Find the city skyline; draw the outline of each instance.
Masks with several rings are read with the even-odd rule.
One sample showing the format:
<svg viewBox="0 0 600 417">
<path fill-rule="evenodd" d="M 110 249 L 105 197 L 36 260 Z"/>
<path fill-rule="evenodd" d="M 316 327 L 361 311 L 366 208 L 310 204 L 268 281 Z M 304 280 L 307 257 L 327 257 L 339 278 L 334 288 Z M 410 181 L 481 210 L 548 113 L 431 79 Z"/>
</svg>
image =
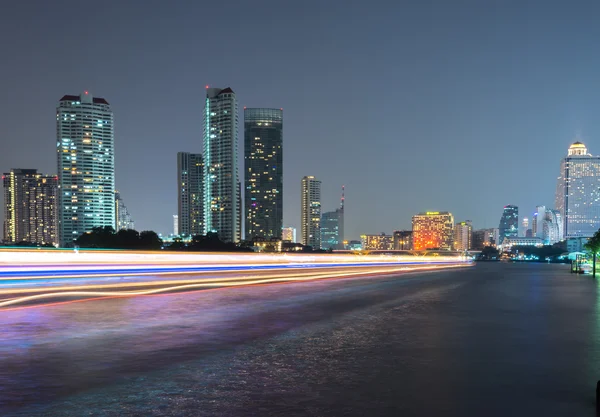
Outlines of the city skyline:
<svg viewBox="0 0 600 417">
<path fill-rule="evenodd" d="M 600 96 L 593 84 L 600 60 L 588 58 L 586 67 L 564 65 L 589 54 L 596 29 L 590 19 L 595 15 L 584 6 L 567 9 L 551 4 L 515 15 L 508 4 L 492 11 L 475 4 L 469 17 L 455 15 L 454 6 L 443 4 L 432 12 L 430 23 L 417 27 L 411 20 L 428 10 L 424 5 L 394 6 L 373 12 L 379 20 L 357 28 L 352 22 L 369 8 L 357 3 L 343 11 L 346 22 L 336 20 L 336 4 L 322 5 L 318 18 L 300 10 L 297 23 L 285 24 L 282 16 L 295 6 L 282 6 L 263 14 L 246 4 L 227 12 L 230 22 L 243 31 L 258 27 L 257 36 L 280 31 L 276 44 L 282 55 L 272 68 L 259 60 L 268 53 L 256 51 L 257 69 L 232 64 L 247 59 L 249 52 L 229 35 L 205 46 L 205 54 L 190 54 L 199 37 L 211 32 L 218 23 L 208 20 L 202 29 L 192 24 L 192 17 L 225 13 L 224 5 L 213 5 L 204 10 L 195 4 L 176 11 L 163 6 L 136 7 L 134 3 L 108 6 L 89 16 L 81 4 L 59 10 L 47 6 L 45 17 L 31 15 L 32 29 L 28 31 L 14 23 L 29 13 L 19 3 L 2 15 L 2 33 L 17 39 L 5 47 L 5 58 L 15 64 L 0 70 L 3 79 L 11 80 L 0 102 L 5 119 L 0 133 L 8 147 L 0 156 L 0 166 L 5 173 L 14 168 L 33 169 L 55 175 L 51 139 L 55 135 L 51 109 L 64 93 L 85 90 L 109 99 L 116 114 L 116 182 L 139 229 L 170 233 L 173 214 L 177 213 L 173 176 L 154 176 L 154 166 L 167 166 L 176 151 L 201 152 L 201 97 L 205 84 L 233 87 L 241 107 L 284 107 L 286 114 L 284 224 L 300 228 L 299 179 L 308 171 L 323 181 L 323 207 L 336 205 L 338 184 L 345 184 L 353 204 L 346 212 L 346 236 L 356 240 L 361 234 L 409 228 L 412 214 L 440 208 L 472 220 L 474 228 L 494 228 L 505 204 L 516 204 L 528 218 L 539 203 L 552 208 L 557 167 L 566 147 L 578 137 L 592 149 L 600 149 L 600 124 L 593 115 Z M 80 34 L 68 50 L 60 47 L 60 37 L 50 23 L 59 16 L 72 22 Z M 393 169 L 399 163 L 410 172 L 422 172 L 422 160 L 413 156 L 427 153 L 428 172 L 402 184 L 403 196 L 390 192 L 397 185 Z M 491 156 L 520 166 L 520 171 L 484 170 L 483 161 Z M 364 104 L 365 91 L 387 91 L 381 111 Z M 148 201 L 138 184 L 148 177 L 161 192 L 160 201 Z M 110 51 L 112 58 L 85 65 L 87 46 Z M 385 198 L 395 210 L 381 210 L 377 216 L 363 216 L 373 202 Z M 109 39 L 96 38 L 85 28 L 113 23 Z M 484 201 L 470 191 L 486 184 L 494 184 L 494 191 Z M 298 63 L 323 59 L 322 66 L 305 72 Z M 420 34 L 416 39 L 399 35 L 393 27 L 402 27 Z M 317 30 L 301 38 L 297 33 L 309 20 Z M 464 163 L 449 166 L 448 155 L 466 155 Z M 342 168 L 364 166 L 364 161 L 377 161 L 378 170 Z M 79 60 L 65 71 L 58 64 L 74 57 Z M 496 22 L 494 36 L 482 23 L 492 19 Z M 223 61 L 207 65 L 204 57 L 221 56 Z M 469 186 L 456 187 L 456 178 L 466 179 Z M 328 90 L 319 100 L 313 100 L 319 88 Z M 566 25 L 549 25 L 557 18 L 565 19 Z M 43 36 L 49 41 L 43 48 L 36 40 Z M 401 16 L 401 24 L 389 24 L 394 16 Z M 529 185 L 522 178 L 541 178 Z M 477 38 L 490 42 L 483 49 Z M 561 42 L 548 42 L 543 33 Z M 373 50 L 374 39 L 384 39 Z M 341 23 L 333 30 L 331 20 Z M 165 36 L 156 36 L 158 26 Z"/>
</svg>

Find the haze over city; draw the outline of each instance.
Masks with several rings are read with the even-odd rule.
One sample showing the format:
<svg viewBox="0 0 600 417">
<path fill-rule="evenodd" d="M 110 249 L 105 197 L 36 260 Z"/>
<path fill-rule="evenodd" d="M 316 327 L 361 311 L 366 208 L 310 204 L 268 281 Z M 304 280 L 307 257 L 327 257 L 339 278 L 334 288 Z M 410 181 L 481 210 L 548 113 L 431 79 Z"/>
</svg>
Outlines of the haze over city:
<svg viewBox="0 0 600 417">
<path fill-rule="evenodd" d="M 109 101 L 115 115 L 116 183 L 139 229 L 150 229 L 169 234 L 176 209 L 176 151 L 201 152 L 204 85 L 233 88 L 241 106 L 284 108 L 284 225 L 300 226 L 300 178 L 312 174 L 321 180 L 324 212 L 338 206 L 341 185 L 346 185 L 346 237 L 409 228 L 412 214 L 428 210 L 450 210 L 458 220 L 471 219 L 475 227 L 497 227 L 504 204 L 518 204 L 521 216 L 528 216 L 538 204 L 552 205 L 560 159 L 578 136 L 594 155 L 600 153 L 600 123 L 595 115 L 600 105 L 597 77 L 600 62 L 595 45 L 599 32 L 600 5 L 593 2 L 557 3 L 537 2 L 401 2 L 397 4 L 353 2 L 257 2 L 221 3 L 107 2 L 93 12 L 81 2 L 59 1 L 51 3 L 37 2 L 34 15 L 29 4 L 15 3 L 0 15 L 0 33 L 6 40 L 0 47 L 5 64 L 0 69 L 4 89 L 0 99 L 3 172 L 13 168 L 35 168 L 44 173 L 56 173 L 56 104 L 63 95 L 88 91 Z"/>
</svg>

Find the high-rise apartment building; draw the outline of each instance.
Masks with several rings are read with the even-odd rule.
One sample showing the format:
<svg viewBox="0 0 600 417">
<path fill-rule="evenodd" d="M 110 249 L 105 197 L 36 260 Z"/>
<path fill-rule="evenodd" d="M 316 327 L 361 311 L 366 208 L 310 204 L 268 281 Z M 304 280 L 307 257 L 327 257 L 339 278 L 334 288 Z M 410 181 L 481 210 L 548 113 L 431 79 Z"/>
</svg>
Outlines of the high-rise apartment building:
<svg viewBox="0 0 600 417">
<path fill-rule="evenodd" d="M 204 158 L 204 226 L 205 232 L 216 232 L 221 240 L 228 242 L 238 242 L 241 238 L 241 213 L 240 184 L 237 164 L 238 144 L 238 123 L 237 102 L 235 94 L 231 88 L 207 88 L 205 101 L 203 154 Z"/>
<path fill-rule="evenodd" d="M 393 250 L 413 250 L 413 232 L 410 230 L 402 230 L 400 231 L 393 231 Z"/>
<path fill-rule="evenodd" d="M 283 113 L 282 109 L 258 108 L 244 108 L 244 145 L 245 199 L 245 233 L 247 241 L 257 238 L 269 239 L 280 238 L 283 224 L 283 156 L 282 150 L 283 140 Z"/>
<path fill-rule="evenodd" d="M 502 240 L 507 237 L 518 237 L 518 230 L 519 226 L 518 215 L 518 207 L 513 205 L 505 206 L 499 223 L 500 243 L 502 243 Z"/>
<path fill-rule="evenodd" d="M 451 250 L 453 245 L 454 235 L 454 218 L 452 214 L 448 212 L 426 212 L 417 214 L 412 217 L 413 245 L 414 250 L 436 249 Z"/>
<path fill-rule="evenodd" d="M 580 142 L 575 142 L 569 147 L 568 154 L 561 162 L 560 173 L 557 183 L 556 201 L 555 208 L 560 211 L 564 238 L 581 237 L 591 237 L 600 227 L 600 157 L 589 154 L 585 145 Z"/>
<path fill-rule="evenodd" d="M 3 174 L 4 198 L 4 241 L 11 243 L 24 242 L 55 245 L 58 243 L 56 222 L 57 206 L 58 180 L 56 176 L 49 176 L 38 174 L 36 169 L 12 169 L 9 173 Z"/>
<path fill-rule="evenodd" d="M 472 222 L 468 220 L 466 221 L 456 223 L 454 230 L 455 235 L 454 240 L 454 249 L 457 251 L 466 251 L 471 249 L 472 245 Z"/>
<path fill-rule="evenodd" d="M 121 197 L 119 192 L 115 192 L 115 219 L 116 219 L 114 228 L 117 232 L 119 230 L 136 229 L 130 213 Z"/>
<path fill-rule="evenodd" d="M 90 231 L 95 227 L 115 227 L 115 181 L 113 113 L 108 103 L 104 98 L 94 97 L 86 91 L 80 95 L 66 95 L 60 99 L 57 109 L 57 155 L 59 188 L 58 203 L 58 228 L 59 244 L 64 247 L 72 246 L 74 240 L 84 233 Z"/>
<path fill-rule="evenodd" d="M 316 249 L 320 248 L 321 238 L 320 233 L 321 211 L 321 181 L 317 180 L 314 176 L 306 176 L 302 178 L 301 187 L 301 218 L 302 244 L 310 246 Z"/>
<path fill-rule="evenodd" d="M 177 215 L 173 215 L 173 235 L 177 236 L 178 234 L 179 236 L 179 216 Z"/>
<path fill-rule="evenodd" d="M 204 164 L 202 155 L 185 152 L 178 152 L 177 157 L 177 179 L 178 201 L 178 226 L 179 234 L 193 236 L 205 234 L 204 225 Z"/>
<path fill-rule="evenodd" d="M 281 240 L 285 242 L 296 243 L 296 228 L 290 227 L 285 227 L 282 229 L 282 233 Z"/>
</svg>

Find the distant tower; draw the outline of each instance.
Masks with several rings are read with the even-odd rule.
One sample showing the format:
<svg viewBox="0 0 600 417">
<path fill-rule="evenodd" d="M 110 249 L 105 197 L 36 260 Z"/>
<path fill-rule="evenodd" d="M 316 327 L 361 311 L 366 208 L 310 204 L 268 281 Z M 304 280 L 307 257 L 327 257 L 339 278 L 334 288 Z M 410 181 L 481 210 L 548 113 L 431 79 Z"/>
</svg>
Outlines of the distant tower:
<svg viewBox="0 0 600 417">
<path fill-rule="evenodd" d="M 178 200 L 178 234 L 195 236 L 204 234 L 204 203 L 203 199 L 204 183 L 204 162 L 201 154 L 194 154 L 180 151 L 177 155 L 177 178 Z"/>
<path fill-rule="evenodd" d="M 301 219 L 302 245 L 308 245 L 316 249 L 320 248 L 321 239 L 320 234 L 321 210 L 321 182 L 313 176 L 306 176 L 302 178 L 301 211 Z"/>
<path fill-rule="evenodd" d="M 177 236 L 178 234 L 179 236 L 179 219 L 178 215 L 173 215 L 173 234 Z"/>
<path fill-rule="evenodd" d="M 521 222 L 521 227 L 519 231 L 519 235 L 520 237 L 524 237 L 526 236 L 526 232 L 529 228 L 529 219 L 526 217 L 524 217 Z"/>
<path fill-rule="evenodd" d="M 115 178 L 113 113 L 108 102 L 104 98 L 94 97 L 86 91 L 80 95 L 66 95 L 61 98 L 56 110 L 57 124 L 57 138 L 56 147 L 57 153 L 59 192 L 58 199 L 58 233 L 60 246 L 72 246 L 75 239 L 96 227 L 115 227 Z"/>
<path fill-rule="evenodd" d="M 504 207 L 502 216 L 499 225 L 499 243 L 501 244 L 505 237 L 518 237 L 518 229 L 519 225 L 518 218 L 518 207 L 513 205 L 508 205 Z"/>
<path fill-rule="evenodd" d="M 543 223 L 546 216 L 546 207 L 543 205 L 536 206 L 536 211 L 533 216 L 532 225 L 532 231 L 533 237 L 538 237 L 543 238 Z"/>
<path fill-rule="evenodd" d="M 121 230 L 134 229 L 134 223 L 132 219 L 131 215 L 126 206 L 118 191 L 115 191 L 115 219 L 116 219 L 114 228 L 116 231 Z"/>
<path fill-rule="evenodd" d="M 245 189 L 245 239 L 250 240 L 256 238 L 269 239 L 281 237 L 283 223 L 283 156 L 282 150 L 283 140 L 283 113 L 282 109 L 258 108 L 244 108 L 244 155 Z"/>
<path fill-rule="evenodd" d="M 589 154 L 585 145 L 580 142 L 575 142 L 569 148 L 567 156 L 562 159 L 557 184 L 556 200 L 555 207 L 559 212 L 563 231 L 562 236 L 566 239 L 574 237 L 591 237 L 600 227 L 600 157 Z"/>
<path fill-rule="evenodd" d="M 206 232 L 216 232 L 221 240 L 227 242 L 238 242 L 241 238 L 241 227 L 240 186 L 237 162 L 238 146 L 238 120 L 236 95 L 231 88 L 207 88 L 206 93 L 204 120 L 204 139 L 203 143 L 204 151 L 204 228 Z"/>
<path fill-rule="evenodd" d="M 340 207 L 334 211 L 322 213 L 321 222 L 321 249 L 334 249 L 339 250 L 344 249 L 344 205 L 345 201 L 344 190 L 344 186 L 342 186 L 342 192 L 340 204 Z"/>
</svg>

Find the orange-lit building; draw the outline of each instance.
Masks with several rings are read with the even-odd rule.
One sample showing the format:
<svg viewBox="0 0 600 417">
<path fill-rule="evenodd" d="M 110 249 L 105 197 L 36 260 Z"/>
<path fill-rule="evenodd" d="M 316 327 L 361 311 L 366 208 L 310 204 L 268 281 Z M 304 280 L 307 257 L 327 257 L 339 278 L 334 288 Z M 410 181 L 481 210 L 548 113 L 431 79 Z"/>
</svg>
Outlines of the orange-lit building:
<svg viewBox="0 0 600 417">
<path fill-rule="evenodd" d="M 417 250 L 434 249 L 451 250 L 453 245 L 454 235 L 454 219 L 452 214 L 448 212 L 428 212 L 416 214 L 412 218 L 413 240 L 413 249 Z"/>
</svg>

